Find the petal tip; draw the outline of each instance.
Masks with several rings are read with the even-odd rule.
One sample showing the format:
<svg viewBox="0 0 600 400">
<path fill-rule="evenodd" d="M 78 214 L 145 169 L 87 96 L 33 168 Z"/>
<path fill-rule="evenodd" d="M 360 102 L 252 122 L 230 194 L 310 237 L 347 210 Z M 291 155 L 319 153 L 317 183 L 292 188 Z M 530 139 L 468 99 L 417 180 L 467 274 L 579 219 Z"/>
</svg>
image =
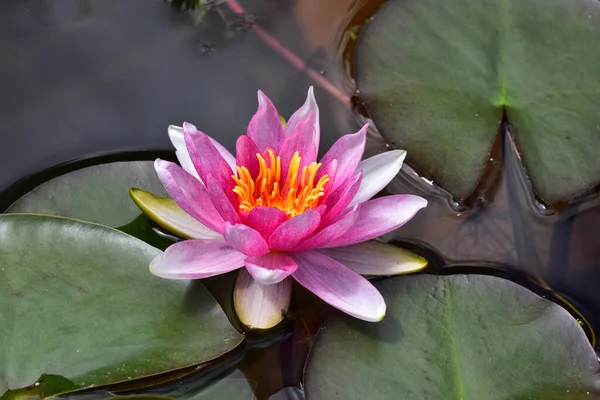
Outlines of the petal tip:
<svg viewBox="0 0 600 400">
<path fill-rule="evenodd" d="M 196 126 L 191 123 L 187 122 L 183 122 L 182 128 L 184 133 L 194 134 L 198 131 L 197 130 Z"/>
<path fill-rule="evenodd" d="M 268 99 L 268 97 L 263 91 L 259 90 L 257 92 L 257 97 L 259 105 L 259 109 L 260 108 L 265 106 Z"/>
<path fill-rule="evenodd" d="M 162 262 L 164 257 L 164 253 L 162 253 L 154 258 L 150 263 L 148 267 L 149 271 L 154 275 L 159 277 L 163 277 L 157 270 L 157 265 L 158 265 Z"/>
<path fill-rule="evenodd" d="M 169 167 L 171 163 L 167 161 L 157 158 L 154 163 L 155 170 L 165 170 Z"/>
<path fill-rule="evenodd" d="M 168 135 L 171 137 L 183 134 L 183 129 L 181 126 L 173 125 L 169 125 L 167 129 Z"/>
<path fill-rule="evenodd" d="M 313 103 L 316 104 L 316 99 L 314 93 L 314 87 L 312 86 L 310 86 L 308 90 L 307 97 L 307 102 Z"/>
<path fill-rule="evenodd" d="M 386 304 L 382 296 L 381 301 L 382 303 L 379 308 L 377 315 L 378 316 L 371 321 L 373 322 L 379 322 L 383 320 L 386 314 L 387 308 Z"/>
<path fill-rule="evenodd" d="M 400 149 L 396 150 L 392 150 L 395 151 L 398 155 L 398 161 L 402 163 L 405 159 L 407 155 L 407 151 L 405 150 Z"/>
</svg>

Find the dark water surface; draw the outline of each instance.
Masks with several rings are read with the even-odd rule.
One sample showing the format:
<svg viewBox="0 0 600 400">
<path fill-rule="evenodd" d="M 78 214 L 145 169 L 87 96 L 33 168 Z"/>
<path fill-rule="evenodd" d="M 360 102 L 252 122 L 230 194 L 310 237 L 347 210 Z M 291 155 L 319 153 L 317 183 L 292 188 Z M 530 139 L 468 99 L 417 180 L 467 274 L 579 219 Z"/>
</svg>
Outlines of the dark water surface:
<svg viewBox="0 0 600 400">
<path fill-rule="evenodd" d="M 375 7 L 365 0 L 248 0 L 241 2 L 247 13 L 238 15 L 225 5 L 208 11 L 200 23 L 195 23 L 192 15 L 159 0 L 5 0 L 0 3 L 0 129 L 0 191 L 4 191 L 2 208 L 57 171 L 37 174 L 59 164 L 114 153 L 116 159 L 151 159 L 159 155 L 173 158 L 165 127 L 188 120 L 232 150 L 256 109 L 256 92 L 259 88 L 268 94 L 286 118 L 303 103 L 308 86 L 314 85 L 321 112 L 322 149 L 329 147 L 338 136 L 358 130 L 360 117 L 348 101 L 355 93 L 343 56 L 345 27 L 353 25 L 357 18 Z M 512 146 L 509 132 L 501 132 L 488 171 L 479 191 L 462 211 L 446 195 L 405 169 L 389 188 L 391 192 L 420 194 L 428 199 L 431 205 L 405 226 L 387 238 L 430 259 L 429 273 L 480 272 L 508 277 L 558 302 L 582 320 L 591 339 L 593 327 L 600 326 L 600 245 L 600 201 L 596 198 L 549 211 L 536 203 Z M 296 290 L 289 320 L 268 337 L 252 337 L 250 347 L 235 360 L 247 379 L 254 382 L 257 398 L 265 399 L 284 388 L 300 386 L 304 361 L 315 333 L 329 310 L 307 293 Z M 306 64 L 302 67 L 269 45 L 253 26 L 269 32 Z M 390 146 L 373 133 L 367 150 L 371 155 Z M 276 398 L 299 398 L 298 390 L 292 389 Z M 217 375 L 233 368 L 231 360 L 213 373 Z M 326 90 L 323 78 L 338 90 Z"/>
</svg>

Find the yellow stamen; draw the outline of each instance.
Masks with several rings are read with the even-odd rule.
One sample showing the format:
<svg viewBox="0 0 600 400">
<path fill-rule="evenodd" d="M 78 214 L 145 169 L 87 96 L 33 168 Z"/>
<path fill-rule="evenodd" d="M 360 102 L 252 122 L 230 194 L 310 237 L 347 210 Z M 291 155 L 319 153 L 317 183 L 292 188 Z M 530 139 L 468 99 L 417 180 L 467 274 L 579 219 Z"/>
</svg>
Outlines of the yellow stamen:
<svg viewBox="0 0 600 400">
<path fill-rule="evenodd" d="M 237 175 L 232 177 L 236 185 L 233 190 L 239 200 L 239 210 L 250 212 L 255 207 L 276 207 L 284 211 L 289 219 L 309 209 L 318 208 L 320 199 L 325 193 L 325 185 L 331 180 L 326 174 L 322 175 L 315 184 L 316 176 L 322 164 L 314 162 L 306 166 L 300 172 L 301 160 L 299 152 L 295 152 L 289 164 L 287 173 L 282 183 L 282 175 L 281 160 L 272 149 L 267 149 L 269 165 L 267 167 L 267 160 L 260 154 L 256 154 L 259 166 L 259 172 L 254 180 L 246 166 L 236 167 Z"/>
</svg>

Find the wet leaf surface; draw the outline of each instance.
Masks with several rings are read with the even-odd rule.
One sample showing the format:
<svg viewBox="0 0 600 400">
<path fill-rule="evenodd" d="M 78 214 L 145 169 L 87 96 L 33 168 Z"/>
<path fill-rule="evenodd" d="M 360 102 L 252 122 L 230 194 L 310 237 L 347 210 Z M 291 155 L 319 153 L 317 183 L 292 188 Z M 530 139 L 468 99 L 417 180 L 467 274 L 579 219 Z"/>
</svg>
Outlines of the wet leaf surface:
<svg viewBox="0 0 600 400">
<path fill-rule="evenodd" d="M 504 114 L 512 127 L 518 147 L 535 189 L 542 199 L 549 203 L 577 194 L 598 184 L 600 180 L 600 162 L 595 149 L 600 147 L 600 49 L 600 2 L 593 0 L 552 0 L 541 2 L 534 0 L 475 1 L 467 0 L 435 1 L 402 0 L 387 3 L 368 23 L 359 39 L 356 54 L 356 77 L 361 99 L 383 135 L 408 152 L 408 163 L 425 173 L 460 199 L 467 197 L 475 188 L 482 174 Z"/>
<path fill-rule="evenodd" d="M 98 223 L 113 227 L 118 227 L 128 224 L 141 214 L 139 210 L 128 194 L 131 187 L 141 187 L 163 196 L 167 195 L 154 170 L 152 161 L 124 161 L 96 165 L 87 167 L 59 176 L 40 185 L 32 190 L 8 208 L 7 213 L 32 213 L 56 215 Z"/>
<path fill-rule="evenodd" d="M 390 278 L 377 286 L 387 301 L 388 313 L 381 323 L 365 323 L 337 313 L 322 329 L 310 354 L 305 373 L 307 399 L 330 399 L 397 398 L 434 399 L 494 400 L 579 398 L 575 394 L 595 396 L 600 392 L 600 368 L 594 351 L 575 319 L 559 306 L 510 281 L 484 275 L 462 275 L 444 276 L 421 275 Z"/>
<path fill-rule="evenodd" d="M 202 285 L 195 282 L 161 280 L 148 272 L 149 261 L 161 252 L 136 238 L 106 227 L 63 218 L 14 214 L 0 216 L 0 321 L 0 392 L 32 385 L 42 374 L 59 375 L 73 382 L 79 389 L 119 382 L 162 373 L 208 361 L 236 347 L 243 337 L 231 325 L 220 307 Z"/>
</svg>

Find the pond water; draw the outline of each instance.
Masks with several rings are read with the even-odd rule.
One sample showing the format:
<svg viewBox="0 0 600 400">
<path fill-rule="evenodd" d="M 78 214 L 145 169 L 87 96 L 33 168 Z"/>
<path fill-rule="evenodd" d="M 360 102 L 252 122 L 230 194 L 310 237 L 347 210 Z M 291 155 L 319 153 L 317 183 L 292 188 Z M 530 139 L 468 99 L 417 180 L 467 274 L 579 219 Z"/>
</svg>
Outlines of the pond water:
<svg viewBox="0 0 600 400">
<path fill-rule="evenodd" d="M 231 3 L 210 5 L 200 21 L 197 13 L 180 10 L 167 2 L 139 0 L 6 0 L 0 3 L 0 46 L 4 54 L 0 63 L 0 191 L 0 207 L 4 209 L 41 182 L 68 171 L 100 162 L 162 158 L 175 159 L 165 128 L 188 120 L 232 150 L 256 109 L 256 89 L 266 92 L 284 116 L 288 116 L 302 103 L 308 86 L 314 85 L 321 112 L 322 149 L 328 148 L 338 136 L 355 131 L 364 117 L 348 72 L 345 27 L 352 26 L 371 14 L 378 4 L 364 0 L 296 1 L 253 0 L 243 1 L 244 15 Z M 547 209 L 536 202 L 518 160 L 508 131 L 501 131 L 485 175 L 475 194 L 461 205 L 452 203 L 451 199 L 406 168 L 388 189 L 393 193 L 415 193 L 427 198 L 430 206 L 388 239 L 425 256 L 430 262 L 427 273 L 476 272 L 502 276 L 522 284 L 564 306 L 581 321 L 591 340 L 594 328 L 600 326 L 600 248 L 597 244 L 600 224 L 599 200 L 594 198 L 571 204 L 556 204 Z M 266 399 L 287 387 L 291 388 L 276 399 L 301 399 L 302 370 L 312 339 L 330 310 L 305 292 L 297 290 L 288 322 L 266 337 L 253 337 L 249 348 L 210 373 L 212 377 L 227 373 L 235 364 L 253 384 L 257 399 Z M 395 145 L 372 133 L 367 151 L 370 155 Z M 284 50 L 269 40 L 276 37 Z M 223 294 L 229 290 L 225 279 Z"/>
</svg>

